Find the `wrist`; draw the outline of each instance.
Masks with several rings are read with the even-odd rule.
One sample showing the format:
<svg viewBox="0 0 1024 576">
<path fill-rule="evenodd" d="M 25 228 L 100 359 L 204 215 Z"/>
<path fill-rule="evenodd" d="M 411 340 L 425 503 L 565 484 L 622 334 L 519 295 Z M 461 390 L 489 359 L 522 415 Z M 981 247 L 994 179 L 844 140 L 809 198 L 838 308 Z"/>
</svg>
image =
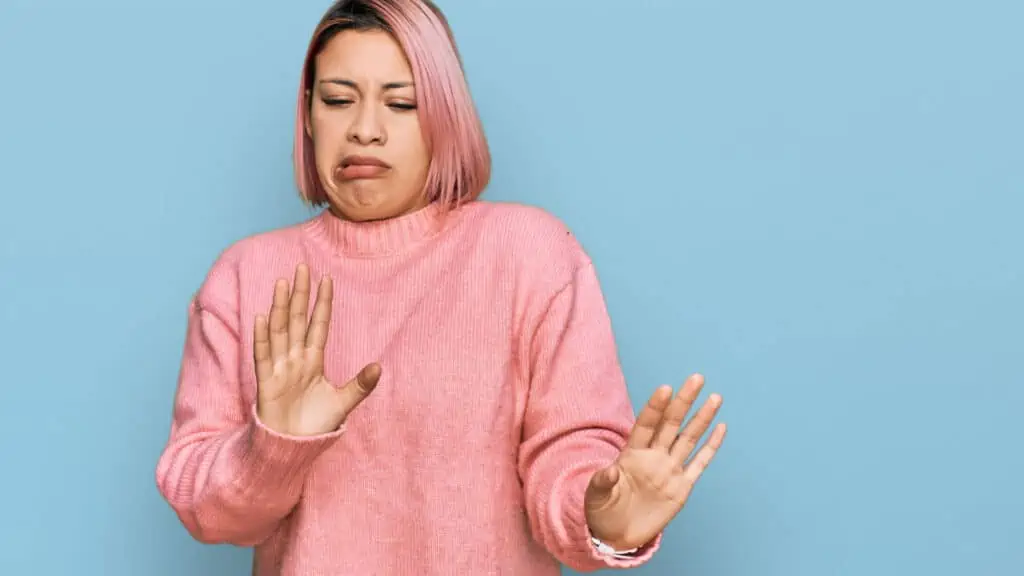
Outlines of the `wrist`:
<svg viewBox="0 0 1024 576">
<path fill-rule="evenodd" d="M 595 530 L 588 522 L 587 531 L 592 543 L 599 551 L 614 554 L 630 554 L 642 548 L 634 543 L 627 541 L 620 536 L 605 534 L 599 529 Z"/>
<path fill-rule="evenodd" d="M 273 410 L 270 410 L 257 403 L 254 408 L 253 413 L 258 424 L 275 434 L 282 436 L 292 436 L 289 432 L 284 418 L 283 418 Z"/>
<path fill-rule="evenodd" d="M 591 535 L 591 543 L 598 552 L 602 554 L 620 558 L 626 558 L 634 556 L 640 549 L 639 547 L 630 547 L 621 544 L 617 545 L 611 544 Z"/>
</svg>

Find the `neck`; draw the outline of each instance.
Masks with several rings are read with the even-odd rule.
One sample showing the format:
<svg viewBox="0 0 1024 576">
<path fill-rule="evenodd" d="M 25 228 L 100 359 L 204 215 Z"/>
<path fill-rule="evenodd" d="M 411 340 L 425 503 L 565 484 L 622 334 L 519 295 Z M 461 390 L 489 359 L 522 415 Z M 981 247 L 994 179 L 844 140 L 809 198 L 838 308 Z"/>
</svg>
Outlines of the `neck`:
<svg viewBox="0 0 1024 576">
<path fill-rule="evenodd" d="M 442 229 L 444 212 L 441 206 L 435 202 L 401 215 L 380 220 L 356 221 L 346 219 L 332 208 L 326 210 L 316 218 L 309 222 L 307 228 L 311 235 L 338 255 L 362 257 L 384 256 L 402 251 L 419 244 L 433 237 Z"/>
</svg>

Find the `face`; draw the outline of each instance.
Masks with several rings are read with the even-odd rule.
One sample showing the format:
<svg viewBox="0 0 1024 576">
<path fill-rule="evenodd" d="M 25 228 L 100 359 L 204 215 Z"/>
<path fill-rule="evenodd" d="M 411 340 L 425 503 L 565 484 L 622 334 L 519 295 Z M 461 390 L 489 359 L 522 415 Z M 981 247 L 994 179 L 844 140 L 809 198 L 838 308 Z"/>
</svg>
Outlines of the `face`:
<svg viewBox="0 0 1024 576">
<path fill-rule="evenodd" d="M 310 110 L 305 129 L 313 141 L 317 168 L 332 210 L 344 218 L 357 221 L 377 220 L 395 217 L 417 210 L 427 203 L 422 193 L 430 162 L 430 154 L 423 137 L 416 108 L 417 103 L 411 68 L 400 45 L 386 32 L 346 30 L 333 37 L 316 58 L 316 76 L 310 94 Z"/>
</svg>

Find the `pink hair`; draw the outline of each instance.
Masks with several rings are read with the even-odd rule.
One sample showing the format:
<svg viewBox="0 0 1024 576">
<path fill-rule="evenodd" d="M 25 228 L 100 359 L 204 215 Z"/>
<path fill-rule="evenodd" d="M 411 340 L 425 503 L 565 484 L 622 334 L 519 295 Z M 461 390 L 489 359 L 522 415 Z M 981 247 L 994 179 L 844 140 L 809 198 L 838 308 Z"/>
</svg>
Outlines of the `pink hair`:
<svg viewBox="0 0 1024 576">
<path fill-rule="evenodd" d="M 298 95 L 293 158 L 296 182 L 301 196 L 311 205 L 323 205 L 328 201 L 316 168 L 313 144 L 305 129 L 309 108 L 308 93 L 313 87 L 313 69 L 318 51 L 322 48 L 325 34 L 348 28 L 382 28 L 395 38 L 409 59 L 417 92 L 417 111 L 426 144 L 432 154 L 424 191 L 430 199 L 448 207 L 478 198 L 490 179 L 491 161 L 489 148 L 465 78 L 461 60 L 449 24 L 439 9 L 430 0 L 338 0 L 326 13 L 313 35 L 304 62 Z"/>
</svg>

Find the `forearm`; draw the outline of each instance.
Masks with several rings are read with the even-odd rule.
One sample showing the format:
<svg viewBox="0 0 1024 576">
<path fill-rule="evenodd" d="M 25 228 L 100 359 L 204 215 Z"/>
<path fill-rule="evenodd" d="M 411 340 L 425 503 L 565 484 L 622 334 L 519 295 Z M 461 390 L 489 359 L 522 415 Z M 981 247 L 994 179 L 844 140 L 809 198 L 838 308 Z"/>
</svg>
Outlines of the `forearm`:
<svg viewBox="0 0 1024 576">
<path fill-rule="evenodd" d="M 315 460 L 342 432 L 304 438 L 282 436 L 265 427 L 254 417 L 245 424 L 225 431 L 202 431 L 173 435 L 158 465 L 157 476 L 158 487 L 191 535 L 198 540 L 207 543 L 228 543 L 243 546 L 259 544 L 272 534 L 282 519 L 289 514 L 299 500 L 307 472 Z"/>
<path fill-rule="evenodd" d="M 610 430 L 596 428 L 571 432 L 549 442 L 524 468 L 528 471 L 524 480 L 528 516 L 533 535 L 559 562 L 576 571 L 588 572 L 605 568 L 621 568 L 637 566 L 647 561 L 657 549 L 660 539 L 643 548 L 630 557 L 620 558 L 599 552 L 592 543 L 591 534 L 586 524 L 585 495 L 591 476 L 614 461 L 624 440 L 621 435 Z"/>
<path fill-rule="evenodd" d="M 633 558 L 620 559 L 595 549 L 586 521 L 585 494 L 593 474 L 614 463 L 625 446 L 635 420 L 618 357 L 610 322 L 592 265 L 586 260 L 575 272 L 571 280 L 551 298 L 530 338 L 530 390 L 524 420 L 523 441 L 520 448 L 520 473 L 525 486 L 527 509 L 534 537 L 562 563 L 578 571 L 588 571 L 612 567 L 632 567 L 646 562 L 657 547 L 657 541 L 639 550 Z"/>
</svg>

